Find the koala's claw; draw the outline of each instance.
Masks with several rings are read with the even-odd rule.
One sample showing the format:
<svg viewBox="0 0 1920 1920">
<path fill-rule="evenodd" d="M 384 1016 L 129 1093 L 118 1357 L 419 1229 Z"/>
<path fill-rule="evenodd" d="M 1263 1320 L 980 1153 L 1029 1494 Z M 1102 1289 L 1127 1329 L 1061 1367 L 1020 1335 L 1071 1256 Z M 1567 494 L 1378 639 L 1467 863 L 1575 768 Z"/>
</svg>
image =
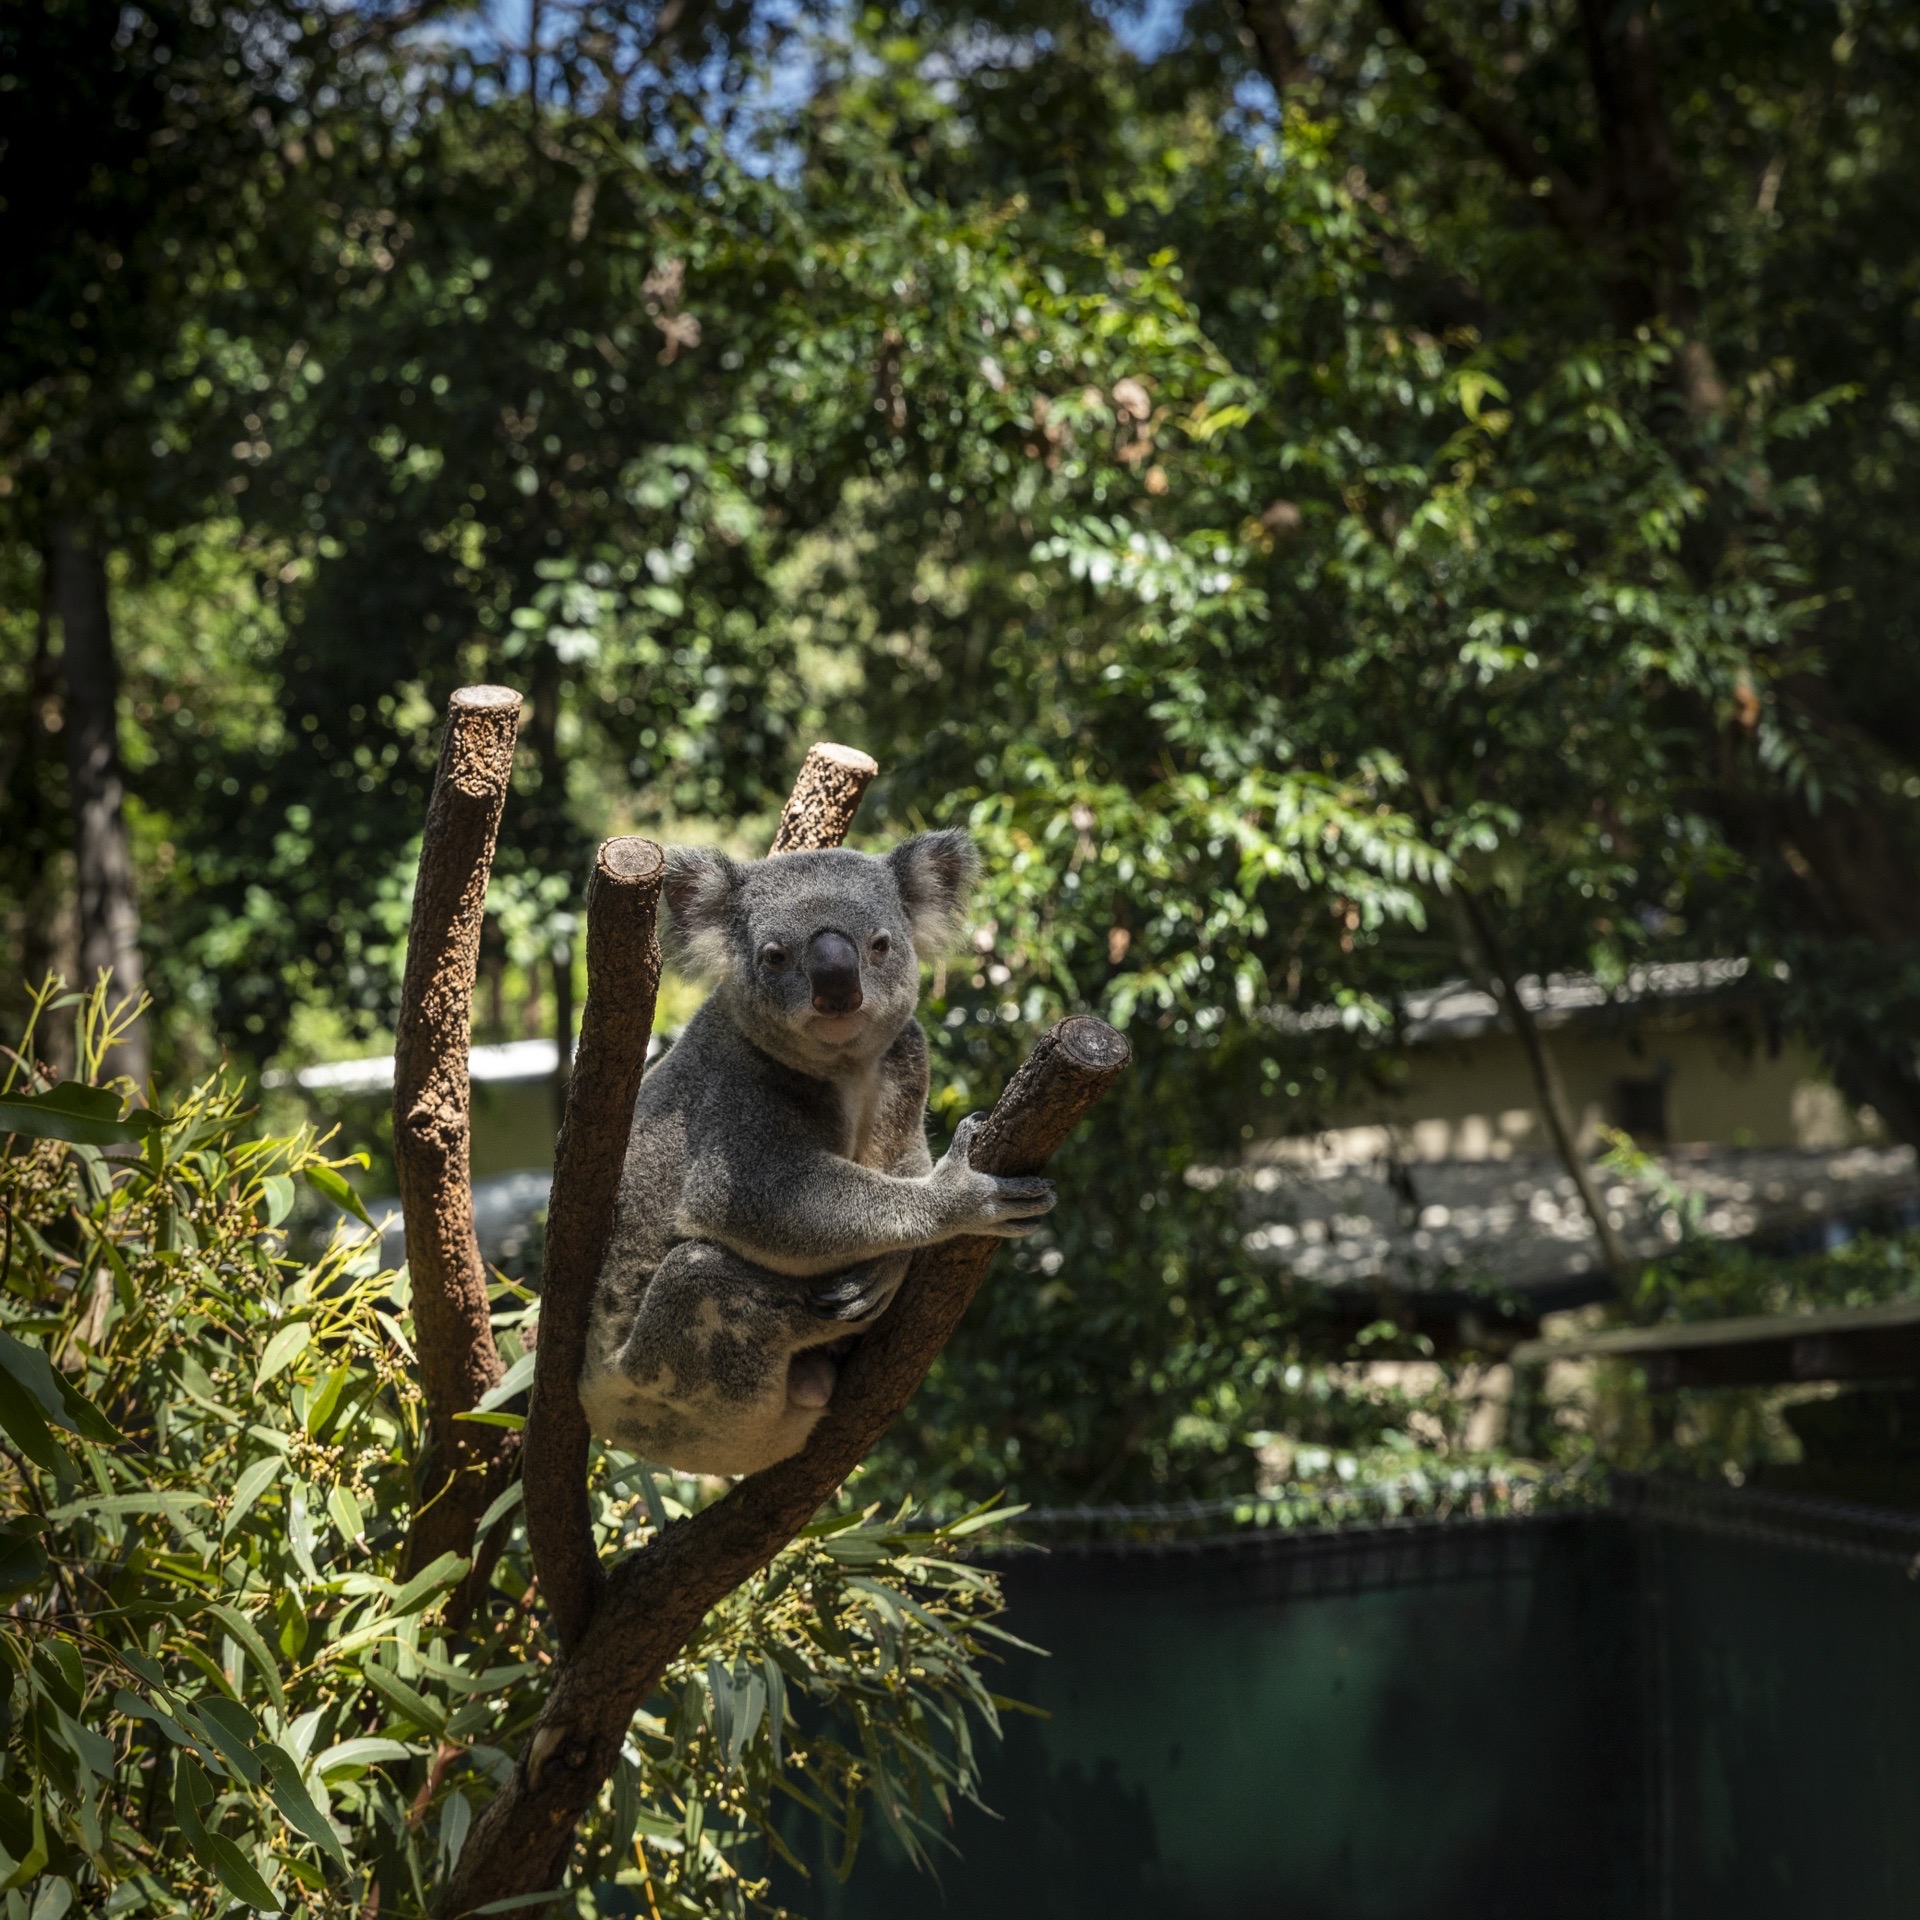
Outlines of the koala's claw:
<svg viewBox="0 0 1920 1920">
<path fill-rule="evenodd" d="M 1050 1212 L 1058 1200 L 1051 1182 L 1037 1178 L 1003 1178 L 975 1175 L 977 1215 L 969 1230 L 1003 1238 L 1018 1238 L 1036 1229 L 1045 1213 Z"/>
<path fill-rule="evenodd" d="M 891 1292 L 883 1278 L 866 1272 L 841 1277 L 838 1283 L 812 1288 L 807 1297 L 808 1310 L 816 1319 L 851 1323 L 866 1319 L 877 1313 Z"/>
</svg>

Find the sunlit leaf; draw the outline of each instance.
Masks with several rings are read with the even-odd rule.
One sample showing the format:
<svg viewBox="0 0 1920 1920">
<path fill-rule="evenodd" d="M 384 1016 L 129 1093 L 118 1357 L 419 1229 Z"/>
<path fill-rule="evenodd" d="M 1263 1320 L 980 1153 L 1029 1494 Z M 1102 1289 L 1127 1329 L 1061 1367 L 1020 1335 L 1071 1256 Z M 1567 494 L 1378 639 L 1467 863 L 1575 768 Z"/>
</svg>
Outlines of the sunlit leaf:
<svg viewBox="0 0 1920 1920">
<path fill-rule="evenodd" d="M 254 1622 L 238 1609 L 228 1604 L 216 1602 L 209 1605 L 206 1611 L 220 1622 L 246 1652 L 260 1675 L 276 1708 L 285 1713 L 286 1702 L 279 1666 Z"/>
<path fill-rule="evenodd" d="M 278 1228 L 292 1211 L 295 1195 L 292 1179 L 285 1175 L 276 1174 L 266 1176 L 261 1183 L 267 1210 L 267 1225 Z"/>
<path fill-rule="evenodd" d="M 333 1826 L 317 1808 L 303 1781 L 297 1763 L 277 1745 L 262 1747 L 260 1756 L 266 1771 L 270 1795 L 287 1821 L 305 1838 L 317 1845 L 344 1872 L 351 1872 L 350 1864 Z"/>
<path fill-rule="evenodd" d="M 486 1393 L 473 1410 L 474 1414 L 489 1413 L 502 1406 L 509 1400 L 530 1388 L 534 1377 L 537 1353 L 529 1353 L 522 1356 L 508 1368 L 499 1383 Z"/>
<path fill-rule="evenodd" d="M 285 1468 L 285 1459 L 277 1453 L 271 1453 L 242 1470 L 234 1486 L 231 1503 L 223 1523 L 223 1535 L 230 1535 L 241 1523 L 253 1505 Z"/>
<path fill-rule="evenodd" d="M 335 1744 L 321 1753 L 314 1762 L 315 1770 L 326 1779 L 355 1770 L 363 1770 L 382 1763 L 407 1761 L 417 1749 L 392 1739 L 383 1737 L 359 1737 Z"/>
<path fill-rule="evenodd" d="M 318 1193 L 342 1210 L 348 1212 L 371 1230 L 374 1224 L 358 1194 L 338 1171 L 330 1167 L 315 1163 L 301 1168 L 303 1175 Z"/>
</svg>

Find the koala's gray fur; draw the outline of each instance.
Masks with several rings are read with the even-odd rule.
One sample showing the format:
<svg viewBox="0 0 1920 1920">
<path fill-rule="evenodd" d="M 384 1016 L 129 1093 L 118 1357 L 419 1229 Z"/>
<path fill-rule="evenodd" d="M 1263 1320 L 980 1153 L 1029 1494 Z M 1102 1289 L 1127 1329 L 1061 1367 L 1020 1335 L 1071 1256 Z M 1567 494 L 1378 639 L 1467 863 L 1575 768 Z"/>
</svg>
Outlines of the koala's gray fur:
<svg viewBox="0 0 1920 1920">
<path fill-rule="evenodd" d="M 892 1303 L 913 1250 L 964 1234 L 1021 1235 L 1054 1203 L 1049 1182 L 980 1175 L 966 1161 L 971 1120 L 936 1167 L 924 1140 L 928 1050 L 916 1019 L 920 955 L 954 938 L 978 858 L 963 833 L 920 834 L 881 858 L 835 849 L 738 864 L 711 850 L 673 849 L 665 885 L 680 959 L 715 981 L 712 996 L 642 1082 L 612 1239 L 597 1290 L 580 1392 L 593 1431 L 663 1466 L 718 1474 L 749 1473 L 798 1451 L 830 1400 L 841 1354 Z"/>
</svg>

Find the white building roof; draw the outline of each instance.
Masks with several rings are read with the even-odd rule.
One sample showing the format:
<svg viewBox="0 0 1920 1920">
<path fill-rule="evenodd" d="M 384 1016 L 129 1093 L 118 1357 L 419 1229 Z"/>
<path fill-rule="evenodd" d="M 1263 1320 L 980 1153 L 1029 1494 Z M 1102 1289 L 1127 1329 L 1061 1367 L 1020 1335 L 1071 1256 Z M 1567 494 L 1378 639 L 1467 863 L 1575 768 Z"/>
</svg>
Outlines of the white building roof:
<svg viewBox="0 0 1920 1920">
<path fill-rule="evenodd" d="M 306 1091 L 361 1093 L 391 1091 L 396 1063 L 392 1054 L 315 1064 L 290 1073 L 274 1071 L 263 1075 L 263 1085 L 274 1087 L 294 1084 Z M 477 1082 L 528 1082 L 551 1078 L 557 1066 L 557 1044 L 551 1037 L 470 1047 L 468 1062 L 470 1080 Z M 649 1043 L 648 1060 L 655 1058 L 665 1044 L 657 1032 Z"/>
</svg>

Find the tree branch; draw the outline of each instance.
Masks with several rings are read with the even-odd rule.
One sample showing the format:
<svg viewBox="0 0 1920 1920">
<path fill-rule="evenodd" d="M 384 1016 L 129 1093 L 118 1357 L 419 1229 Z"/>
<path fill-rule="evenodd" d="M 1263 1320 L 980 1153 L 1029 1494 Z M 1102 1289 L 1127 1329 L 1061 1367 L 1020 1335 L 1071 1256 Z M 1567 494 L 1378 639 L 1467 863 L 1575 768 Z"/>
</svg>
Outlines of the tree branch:
<svg viewBox="0 0 1920 1920">
<path fill-rule="evenodd" d="M 604 842 L 587 893 L 588 990 L 576 1062 L 568 1087 L 549 1206 L 535 1379 L 523 1445 L 526 1521 L 535 1567 L 564 1652 L 577 1646 L 596 1605 L 602 1580 L 585 1489 L 590 1437 L 578 1390 L 595 1287 L 611 1233 L 631 1124 L 653 1023 L 661 963 L 655 923 L 666 863 L 653 841 L 629 836 Z"/>
<path fill-rule="evenodd" d="M 1629 1291 L 1636 1269 L 1613 1224 L 1585 1159 L 1578 1150 L 1575 1119 L 1556 1062 L 1522 994 L 1490 915 L 1476 893 L 1456 876 L 1453 888 L 1472 938 L 1490 974 L 1511 1027 L 1522 1048 L 1535 1087 L 1537 1103 L 1558 1157 L 1572 1180 L 1595 1231 L 1602 1261 L 1615 1288 L 1623 1295 Z"/>
<path fill-rule="evenodd" d="M 491 863 L 508 786 L 521 701 L 510 689 L 481 685 L 455 691 L 422 841 L 395 1044 L 394 1147 L 429 1433 L 405 1564 L 411 1574 L 446 1552 L 471 1554 L 476 1520 L 506 1481 L 517 1443 L 500 1429 L 458 1421 L 501 1379 L 502 1366 L 492 1334 L 486 1276 L 474 1232 L 469 1162 L 471 1006 Z M 470 1601 L 478 1587 L 472 1580 L 456 1608 Z"/>
<path fill-rule="evenodd" d="M 1305 64 L 1284 0 L 1238 0 L 1235 9 L 1277 96 L 1284 101 L 1286 90 L 1306 72 Z"/>
<path fill-rule="evenodd" d="M 810 748 L 782 814 L 780 825 L 770 852 L 775 855 L 841 846 L 867 787 L 878 773 L 877 763 L 861 750 L 823 742 Z"/>
<path fill-rule="evenodd" d="M 480 1817 L 459 1860 L 444 1910 L 456 1920 L 491 1902 L 557 1889 L 571 1854 L 575 1828 L 610 1774 L 633 1716 L 710 1608 L 772 1559 L 809 1521 L 896 1418 L 959 1323 L 1001 1243 L 991 1237 L 968 1237 L 917 1254 L 894 1306 L 847 1359 L 828 1410 L 801 1453 L 741 1482 L 718 1503 L 673 1526 L 615 1568 L 579 1648 L 560 1670 L 538 1725 L 512 1776 Z M 1038 1173 L 1128 1062 L 1125 1038 L 1098 1019 L 1076 1016 L 1043 1037 L 1002 1096 L 971 1148 L 972 1165 L 1000 1175 Z"/>
<path fill-rule="evenodd" d="M 1421 0 L 1378 0 L 1380 11 L 1408 48 L 1425 63 L 1446 105 L 1471 128 L 1517 186 L 1541 201 L 1550 219 L 1570 239 L 1586 248 L 1597 240 L 1600 211 L 1593 198 L 1564 171 L 1537 151 L 1531 139 L 1482 85 L 1469 62 L 1428 18 Z"/>
</svg>

